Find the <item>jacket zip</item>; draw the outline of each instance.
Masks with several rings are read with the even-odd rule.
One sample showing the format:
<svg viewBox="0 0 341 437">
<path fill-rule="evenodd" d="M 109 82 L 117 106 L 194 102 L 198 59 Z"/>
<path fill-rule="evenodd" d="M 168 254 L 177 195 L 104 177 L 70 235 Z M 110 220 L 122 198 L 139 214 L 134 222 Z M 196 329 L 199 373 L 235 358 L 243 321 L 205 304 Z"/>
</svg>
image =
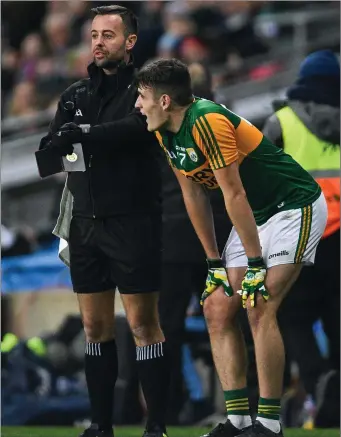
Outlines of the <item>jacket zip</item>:
<svg viewBox="0 0 341 437">
<path fill-rule="evenodd" d="M 91 170 L 89 172 L 89 183 L 90 195 L 92 206 L 92 210 L 94 220 L 96 218 L 95 211 L 95 203 L 93 194 L 92 185 Z M 97 122 L 98 124 L 100 115 L 105 105 L 103 103 L 103 97 L 101 97 L 100 102 L 99 108 L 96 119 L 96 124 Z M 89 158 L 89 169 L 91 169 L 93 155 L 91 154 Z M 118 78 L 117 76 L 117 79 L 116 94 L 118 90 Z M 105 102 L 106 103 L 108 103 L 110 99 Z"/>
<path fill-rule="evenodd" d="M 89 175 L 89 187 L 90 195 L 92 206 L 92 215 L 94 219 L 96 218 L 95 209 L 95 203 L 93 194 L 92 183 L 91 173 L 92 161 L 93 155 L 91 154 L 89 158 L 89 170 L 90 168 Z M 102 103 L 103 99 L 101 97 L 99 109 L 97 114 L 96 121 L 97 123 L 99 118 L 101 110 L 103 109 L 102 107 Z"/>
</svg>

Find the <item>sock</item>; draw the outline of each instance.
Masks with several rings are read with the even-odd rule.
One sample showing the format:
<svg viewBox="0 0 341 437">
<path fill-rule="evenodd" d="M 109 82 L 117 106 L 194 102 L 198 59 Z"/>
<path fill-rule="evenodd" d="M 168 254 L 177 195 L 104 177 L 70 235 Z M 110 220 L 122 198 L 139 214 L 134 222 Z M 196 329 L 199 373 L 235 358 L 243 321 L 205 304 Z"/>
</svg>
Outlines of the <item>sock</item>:
<svg viewBox="0 0 341 437">
<path fill-rule="evenodd" d="M 279 420 L 280 416 L 280 410 L 281 408 L 280 403 L 280 399 L 271 399 L 259 397 L 258 412 L 257 419 L 261 424 L 275 433 L 280 433 L 281 427 Z"/>
<path fill-rule="evenodd" d="M 165 433 L 166 429 L 165 424 L 168 402 L 170 375 L 170 366 L 165 345 L 165 342 L 158 343 L 141 347 L 136 347 L 138 372 L 148 411 L 148 418 L 146 426 L 146 431 L 160 430 Z"/>
<path fill-rule="evenodd" d="M 85 353 L 85 371 L 87 384 L 91 407 L 92 423 L 97 423 L 100 430 L 112 430 L 113 403 L 114 389 L 118 373 L 118 364 L 116 343 L 114 339 L 110 341 L 99 343 L 87 343 Z"/>
<path fill-rule="evenodd" d="M 239 429 L 245 428 L 252 425 L 251 417 L 250 415 L 248 395 L 247 388 L 241 389 L 224 391 L 224 395 L 225 399 L 226 409 L 228 416 L 228 418 L 232 424 L 234 426 Z"/>
</svg>

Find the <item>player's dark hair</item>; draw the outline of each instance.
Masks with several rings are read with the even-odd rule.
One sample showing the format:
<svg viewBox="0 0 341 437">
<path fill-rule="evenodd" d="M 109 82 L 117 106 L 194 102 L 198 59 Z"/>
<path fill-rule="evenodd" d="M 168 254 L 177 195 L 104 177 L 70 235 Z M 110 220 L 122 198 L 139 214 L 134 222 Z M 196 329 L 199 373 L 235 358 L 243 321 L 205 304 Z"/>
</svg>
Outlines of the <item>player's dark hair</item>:
<svg viewBox="0 0 341 437">
<path fill-rule="evenodd" d="M 158 94 L 167 94 L 178 106 L 185 106 L 190 104 L 193 100 L 193 95 L 190 75 L 187 66 L 177 59 L 160 59 L 147 64 L 137 73 L 136 80 L 139 87 L 144 88 L 151 88 Z"/>
<path fill-rule="evenodd" d="M 117 5 L 111 5 L 107 6 L 101 6 L 90 9 L 94 16 L 101 15 L 119 15 L 122 19 L 122 21 L 125 27 L 126 32 L 126 36 L 133 34 L 138 35 L 138 20 L 136 16 L 132 11 L 125 7 Z"/>
</svg>

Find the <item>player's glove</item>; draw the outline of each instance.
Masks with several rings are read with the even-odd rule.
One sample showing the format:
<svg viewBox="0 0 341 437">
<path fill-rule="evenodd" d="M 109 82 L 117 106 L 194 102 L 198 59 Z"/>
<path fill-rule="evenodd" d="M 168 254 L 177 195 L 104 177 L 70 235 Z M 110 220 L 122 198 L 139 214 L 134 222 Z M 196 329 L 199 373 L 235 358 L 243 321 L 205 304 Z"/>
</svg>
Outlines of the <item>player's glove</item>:
<svg viewBox="0 0 341 437">
<path fill-rule="evenodd" d="M 73 153 L 73 148 L 72 144 L 76 143 L 81 142 L 82 136 L 82 131 L 80 127 L 75 123 L 71 122 L 72 123 L 67 123 L 62 126 L 57 133 L 52 136 L 50 146 L 56 149 L 61 156 L 69 155 Z"/>
<path fill-rule="evenodd" d="M 226 270 L 224 267 L 221 259 L 217 259 L 213 260 L 211 259 L 207 259 L 208 269 L 208 273 L 206 281 L 206 287 L 201 297 L 200 303 L 202 306 L 206 298 L 216 290 L 219 286 L 223 286 L 224 292 L 229 297 L 233 295 L 233 290 L 229 283 Z"/>
<path fill-rule="evenodd" d="M 256 258 L 248 258 L 248 266 L 243 279 L 242 284 L 242 289 L 237 292 L 242 296 L 242 300 L 243 308 L 246 308 L 246 304 L 249 297 L 251 302 L 251 307 L 255 307 L 257 299 L 258 291 L 266 302 L 269 298 L 269 294 L 265 286 L 266 268 L 262 257 Z"/>
</svg>

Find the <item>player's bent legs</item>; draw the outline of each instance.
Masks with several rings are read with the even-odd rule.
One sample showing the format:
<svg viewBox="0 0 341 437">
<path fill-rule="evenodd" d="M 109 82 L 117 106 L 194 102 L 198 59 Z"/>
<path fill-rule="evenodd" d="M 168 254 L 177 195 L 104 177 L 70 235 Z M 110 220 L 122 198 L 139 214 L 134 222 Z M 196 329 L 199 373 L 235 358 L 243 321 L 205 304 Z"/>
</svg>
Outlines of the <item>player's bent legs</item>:
<svg viewBox="0 0 341 437">
<path fill-rule="evenodd" d="M 113 405 L 114 389 L 118 373 L 118 366 L 117 351 L 114 336 L 114 310 L 115 294 L 113 290 L 104 292 L 77 294 L 77 295 L 86 337 L 85 360 L 85 371 L 91 407 L 92 423 L 97 425 L 100 430 L 108 431 L 112 428 Z"/>
<path fill-rule="evenodd" d="M 146 430 L 150 432 L 161 431 L 166 432 L 166 418 L 168 399 L 170 376 L 170 362 L 169 362 L 165 338 L 160 326 L 158 311 L 158 301 L 159 293 L 154 292 L 152 293 L 126 294 L 121 295 L 130 328 L 134 337 L 136 348 L 136 355 L 138 371 L 148 411 L 148 417 L 146 426 Z"/>
<path fill-rule="evenodd" d="M 228 270 L 229 281 L 234 291 L 233 297 L 226 297 L 221 286 L 204 301 L 204 312 L 210 337 L 212 353 L 221 384 L 223 388 L 228 418 L 234 427 L 240 429 L 251 426 L 251 421 L 247 389 L 247 381 L 246 377 L 247 371 L 247 356 L 245 343 L 241 329 L 237 320 L 237 313 L 241 306 L 241 297 L 235 292 L 239 289 L 245 271 L 245 267 Z"/>
<path fill-rule="evenodd" d="M 244 340 L 242 334 L 237 318 L 237 314 L 241 304 L 241 300 L 239 295 L 235 293 L 232 297 L 227 297 L 224 293 L 223 289 L 221 286 L 204 301 L 204 313 L 210 338 L 212 353 L 216 367 L 223 390 L 234 390 L 246 387 L 246 352 Z M 233 283 L 229 277 L 231 285 Z"/>
<path fill-rule="evenodd" d="M 270 295 L 269 301 L 265 302 L 262 298 L 258 296 L 257 304 L 253 309 L 248 301 L 247 309 L 249 321 L 254 341 L 260 393 L 260 397 L 265 398 L 280 398 L 282 393 L 285 355 L 282 337 L 277 322 L 277 312 L 282 301 L 298 277 L 303 265 L 291 264 L 284 264 L 269 268 L 266 279 L 266 286 Z"/>
</svg>

